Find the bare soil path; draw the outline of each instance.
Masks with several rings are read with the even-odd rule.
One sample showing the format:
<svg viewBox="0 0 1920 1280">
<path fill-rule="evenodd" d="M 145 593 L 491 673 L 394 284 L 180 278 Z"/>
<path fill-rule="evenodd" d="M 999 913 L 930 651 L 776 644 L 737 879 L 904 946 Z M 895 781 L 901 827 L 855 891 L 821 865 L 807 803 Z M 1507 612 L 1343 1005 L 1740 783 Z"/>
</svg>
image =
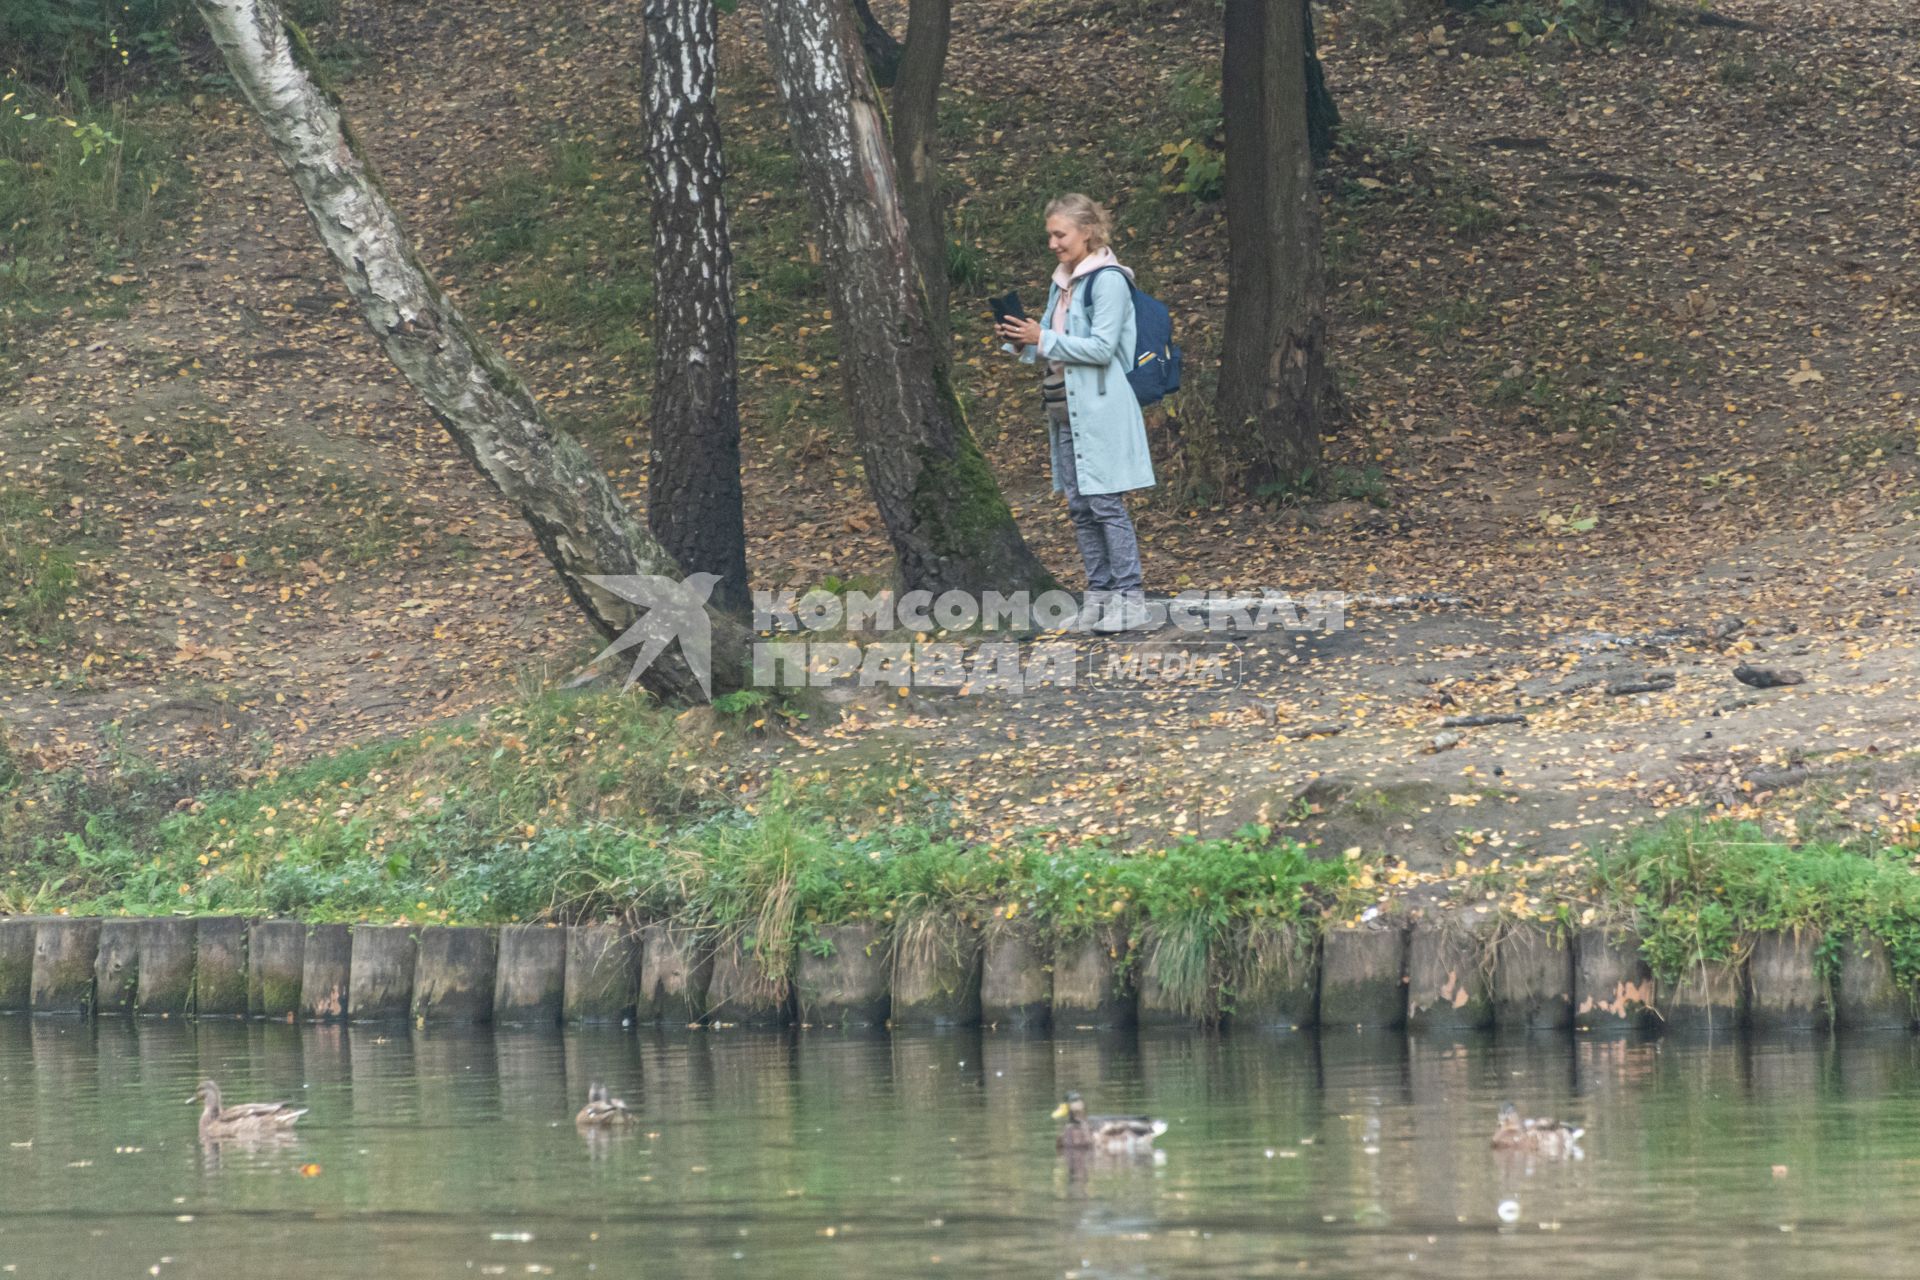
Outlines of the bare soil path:
<svg viewBox="0 0 1920 1280">
<path fill-rule="evenodd" d="M 1920 435 L 1920 48 L 1898 0 L 1726 0 L 1753 31 L 1677 26 L 1665 44 L 1518 53 L 1482 27 L 1382 27 L 1383 6 L 1334 6 L 1320 34 L 1331 85 L 1354 129 L 1328 175 L 1335 364 L 1348 376 L 1353 412 L 1328 453 L 1379 496 L 1298 509 L 1205 505 L 1161 437 L 1169 484 L 1139 511 L 1152 586 L 1457 594 L 1464 608 L 1355 608 L 1339 637 L 1243 639 L 1236 687 L 1077 692 L 1043 700 L 858 698 L 847 722 L 780 749 L 790 764 L 901 755 L 948 792 L 982 840 L 1037 824 L 1128 839 L 1267 817 L 1340 846 L 1394 831 L 1420 869 L 1517 845 L 1554 855 L 1650 814 L 1697 802 L 1748 812 L 1800 758 L 1861 768 L 1791 807 L 1877 828 L 1915 820 L 1912 776 L 1884 764 L 1920 741 L 1914 448 Z M 488 705 L 571 672 L 594 648 L 514 517 L 466 466 L 348 311 L 284 178 L 238 104 L 209 96 L 179 109 L 199 194 L 126 318 L 46 331 L 0 420 L 0 483 L 38 496 L 63 536 L 90 550 L 71 637 L 49 644 L 10 637 L 0 716 L 19 755 L 43 767 L 214 757 L 245 773 Z M 467 0 L 422 7 L 349 0 L 340 28 L 372 56 L 342 88 L 351 117 L 431 259 L 445 259 L 467 202 L 501 173 L 539 163 L 550 138 L 632 130 L 638 30 L 626 5 L 547 8 Z M 970 104 L 1017 101 L 1019 120 L 976 109 L 952 135 L 960 214 L 991 193 L 976 166 L 988 152 L 1100 164 L 1099 113 L 1125 116 L 1216 57 L 1210 23 L 1173 7 L 1118 26 L 1095 6 L 961 0 L 952 86 Z M 796 463 L 748 422 L 750 558 L 763 586 L 886 571 L 848 440 L 833 435 Z M 1028 375 L 966 346 L 974 419 L 1030 539 L 1064 575 L 1075 563 L 1067 524 L 1049 497 Z M 1124 245 L 1173 304 L 1189 350 L 1206 350 L 1225 290 L 1219 209 L 1193 208 L 1155 242 Z M 614 403 L 641 378 L 525 315 L 492 327 L 549 402 Z M 1528 724 L 1469 730 L 1457 747 L 1430 751 L 1440 716 L 1519 707 Z M 1756 694 L 1728 674 L 1742 659 L 1799 667 L 1805 684 Z M 750 12 L 728 24 L 729 76 L 760 76 Z M 988 244 L 1000 288 L 1042 271 L 1030 246 Z M 1617 698 L 1584 681 L 1671 669 L 1673 690 Z M 632 454 L 605 459 L 637 503 L 643 468 Z M 1044 75 L 1064 43 L 1085 75 Z M 1288 732 L 1328 720 L 1346 730 L 1299 741 Z M 1111 175 L 1118 193 L 1160 182 L 1142 173 Z"/>
</svg>

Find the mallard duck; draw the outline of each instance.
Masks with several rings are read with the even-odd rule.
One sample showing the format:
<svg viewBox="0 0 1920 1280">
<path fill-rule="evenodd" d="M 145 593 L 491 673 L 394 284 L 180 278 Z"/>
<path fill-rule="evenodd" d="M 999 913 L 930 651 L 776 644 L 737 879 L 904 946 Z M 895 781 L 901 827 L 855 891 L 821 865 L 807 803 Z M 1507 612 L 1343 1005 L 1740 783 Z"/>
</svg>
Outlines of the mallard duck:
<svg viewBox="0 0 1920 1280">
<path fill-rule="evenodd" d="M 1068 1120 L 1057 1138 L 1056 1147 L 1062 1151 L 1081 1151 L 1094 1150 L 1115 1153 L 1146 1150 L 1168 1127 L 1165 1121 L 1142 1116 L 1088 1116 L 1084 1100 L 1078 1092 L 1067 1092 L 1064 1100 L 1052 1114 L 1053 1118 Z"/>
<path fill-rule="evenodd" d="M 1522 1118 L 1511 1102 L 1502 1104 L 1491 1145 L 1495 1150 L 1528 1152 L 1552 1158 L 1581 1154 L 1578 1141 L 1585 1129 L 1567 1125 L 1552 1119 Z"/>
<path fill-rule="evenodd" d="M 198 1123 L 199 1135 L 203 1141 L 254 1138 L 282 1134 L 307 1113 L 308 1108 L 291 1106 L 283 1102 L 237 1104 L 230 1107 L 223 1106 L 219 1087 L 212 1080 L 202 1080 L 188 1102 L 203 1102 L 203 1108 Z"/>
<path fill-rule="evenodd" d="M 610 1097 L 607 1087 L 599 1083 L 590 1084 L 588 1101 L 576 1115 L 576 1126 L 582 1128 L 602 1128 L 629 1123 L 633 1118 L 624 1101 Z"/>
</svg>

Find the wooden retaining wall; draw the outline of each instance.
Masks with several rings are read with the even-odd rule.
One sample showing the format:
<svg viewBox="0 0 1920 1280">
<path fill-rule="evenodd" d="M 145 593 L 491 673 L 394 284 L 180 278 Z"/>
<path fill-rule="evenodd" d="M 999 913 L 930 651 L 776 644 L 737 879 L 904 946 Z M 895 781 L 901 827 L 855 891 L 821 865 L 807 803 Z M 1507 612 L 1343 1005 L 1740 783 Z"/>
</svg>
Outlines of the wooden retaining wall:
<svg viewBox="0 0 1920 1280">
<path fill-rule="evenodd" d="M 308 925 L 288 920 L 95 918 L 0 916 L 0 1011 L 73 1016 L 247 1017 L 295 1021 L 554 1024 L 565 1022 L 852 1027 L 912 1025 L 1072 1030 L 1202 1021 L 1181 1013 L 1118 928 L 1061 941 L 1026 921 L 977 927 L 962 919 L 917 931 L 909 947 L 873 923 L 832 928 L 783 975 L 768 974 L 751 951 L 662 924 L 629 931 L 613 925 L 468 927 Z M 1352 929 L 1276 931 L 1242 943 L 1247 954 L 1215 958 L 1239 995 L 1208 1020 L 1243 1030 L 1405 1030 L 1411 1034 L 1648 1030 L 1681 1035 L 1915 1027 L 1915 993 L 1897 986 L 1883 947 L 1850 943 L 1831 979 L 1820 971 L 1818 937 L 1765 933 L 1746 938 L 1739 961 L 1702 967 L 1677 984 L 1656 983 L 1631 935 L 1506 922 L 1465 924 L 1458 920 L 1375 923 Z"/>
</svg>

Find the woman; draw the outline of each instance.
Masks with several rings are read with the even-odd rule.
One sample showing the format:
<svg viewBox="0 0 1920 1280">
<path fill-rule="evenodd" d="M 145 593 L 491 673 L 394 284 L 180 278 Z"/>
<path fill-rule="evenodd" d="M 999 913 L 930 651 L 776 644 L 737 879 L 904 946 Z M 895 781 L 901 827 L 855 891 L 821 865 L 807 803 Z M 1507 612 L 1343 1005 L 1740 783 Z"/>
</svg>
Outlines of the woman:
<svg viewBox="0 0 1920 1280">
<path fill-rule="evenodd" d="M 1073 625 L 1111 633 L 1135 629 L 1148 623 L 1138 544 L 1123 493 L 1155 484 L 1141 409 L 1126 377 L 1136 335 L 1129 269 L 1120 265 L 1110 246 L 1111 225 L 1106 211 L 1084 194 L 1072 193 L 1051 201 L 1046 210 L 1048 244 L 1057 261 L 1043 318 L 1003 319 L 998 332 L 1018 349 L 1023 361 L 1045 360 L 1041 394 L 1047 415 L 1054 491 L 1064 494 L 1087 576 L 1085 602 Z"/>
</svg>

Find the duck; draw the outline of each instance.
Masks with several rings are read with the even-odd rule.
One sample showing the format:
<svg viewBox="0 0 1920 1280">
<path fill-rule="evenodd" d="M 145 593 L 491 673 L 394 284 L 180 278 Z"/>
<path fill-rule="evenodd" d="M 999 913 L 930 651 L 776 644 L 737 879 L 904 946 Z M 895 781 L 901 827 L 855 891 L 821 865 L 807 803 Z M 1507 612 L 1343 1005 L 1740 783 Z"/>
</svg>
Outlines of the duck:
<svg viewBox="0 0 1920 1280">
<path fill-rule="evenodd" d="M 597 1082 L 590 1084 L 588 1101 L 575 1116 L 576 1126 L 584 1129 L 601 1128 L 630 1123 L 633 1117 L 624 1101 L 610 1097 L 607 1087 Z"/>
<path fill-rule="evenodd" d="M 1052 1118 L 1068 1120 L 1056 1140 L 1056 1149 L 1062 1151 L 1100 1151 L 1110 1153 L 1142 1152 L 1150 1147 L 1155 1137 L 1165 1132 L 1168 1126 L 1165 1121 L 1143 1116 L 1089 1116 L 1083 1099 L 1077 1091 L 1070 1091 L 1052 1114 Z"/>
<path fill-rule="evenodd" d="M 223 1107 L 220 1089 L 213 1080 L 202 1080 L 188 1102 L 203 1102 L 203 1109 L 198 1121 L 199 1136 L 204 1141 L 257 1138 L 283 1134 L 308 1112 L 308 1108 L 291 1106 L 284 1102 L 246 1103 Z"/>
<path fill-rule="evenodd" d="M 1490 1145 L 1499 1151 L 1522 1151 L 1552 1158 L 1581 1155 L 1578 1142 L 1585 1132 L 1584 1128 L 1570 1126 L 1553 1119 L 1522 1118 L 1513 1103 L 1509 1102 L 1501 1105 L 1496 1126 Z"/>
</svg>

